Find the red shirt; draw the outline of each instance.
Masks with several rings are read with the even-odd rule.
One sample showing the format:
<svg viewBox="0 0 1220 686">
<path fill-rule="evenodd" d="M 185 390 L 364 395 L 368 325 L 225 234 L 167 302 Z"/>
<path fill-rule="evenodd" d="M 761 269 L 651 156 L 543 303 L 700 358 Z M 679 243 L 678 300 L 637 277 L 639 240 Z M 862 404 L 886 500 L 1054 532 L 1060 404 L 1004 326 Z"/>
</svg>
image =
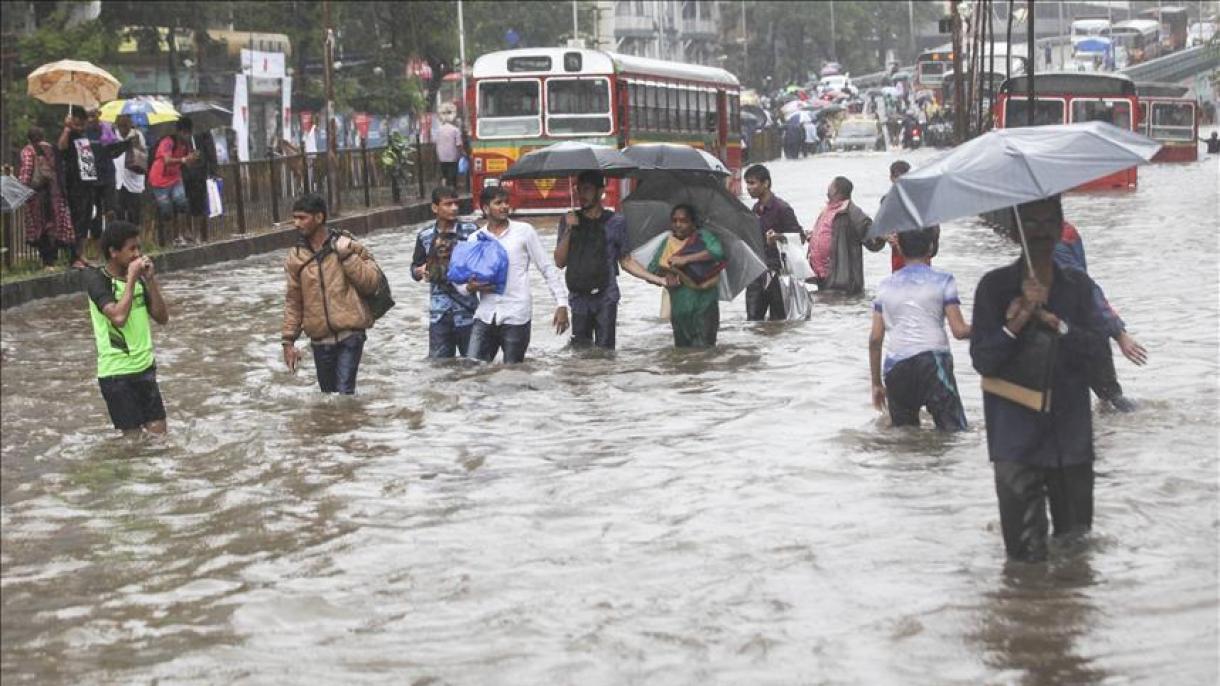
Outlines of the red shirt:
<svg viewBox="0 0 1220 686">
<path fill-rule="evenodd" d="M 169 188 L 182 181 L 182 162 L 167 162 L 168 157 L 180 159 L 188 154 L 187 146 L 172 136 L 167 136 L 159 142 L 156 149 L 153 163 L 149 171 L 148 180 L 150 185 L 156 188 Z"/>
</svg>

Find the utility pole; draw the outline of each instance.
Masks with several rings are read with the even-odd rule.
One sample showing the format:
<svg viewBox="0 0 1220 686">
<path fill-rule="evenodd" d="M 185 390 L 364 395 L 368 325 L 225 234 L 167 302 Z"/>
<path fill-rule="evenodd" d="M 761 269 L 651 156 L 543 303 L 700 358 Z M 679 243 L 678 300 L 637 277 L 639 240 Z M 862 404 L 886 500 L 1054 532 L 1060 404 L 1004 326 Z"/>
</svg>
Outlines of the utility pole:
<svg viewBox="0 0 1220 686">
<path fill-rule="evenodd" d="M 742 53 L 745 58 L 742 70 L 742 78 L 750 78 L 750 34 L 745 31 L 745 0 L 742 0 Z M 1199 9 L 1199 16 L 1203 17 L 1203 10 Z"/>
<path fill-rule="evenodd" d="M 168 30 L 167 42 L 169 63 L 168 65 L 171 84 L 171 100 L 175 109 L 181 109 L 182 105 L 182 97 L 178 72 L 178 55 L 176 39 L 177 20 L 174 20 Z"/>
<path fill-rule="evenodd" d="M 831 52 L 832 59 L 837 62 L 837 57 L 835 17 L 835 4 L 834 0 L 830 0 L 829 5 L 830 26 Z"/>
<path fill-rule="evenodd" d="M 457 4 L 458 16 L 459 46 L 459 67 L 461 91 L 462 115 L 462 119 L 468 117 L 470 112 L 467 100 L 466 62 L 465 55 L 464 22 L 463 5 L 462 0 L 458 0 Z"/>
<path fill-rule="evenodd" d="M 964 107 L 964 100 L 961 52 L 962 48 L 962 22 L 959 10 L 959 0 L 951 0 L 950 5 L 952 33 L 954 76 L 954 111 L 955 123 L 954 127 L 955 143 L 962 143 L 966 125 L 966 115 Z"/>
<path fill-rule="evenodd" d="M 1061 38 L 1065 35 L 1064 26 L 1065 23 L 1064 16 L 1063 0 L 1059 0 L 1058 5 L 1059 24 L 1057 34 Z M 1062 63 L 1063 47 L 1060 43 L 1059 48 L 1061 57 L 1060 60 L 1060 68 L 1062 68 Z M 1048 64 L 1048 70 L 1051 65 Z"/>
<path fill-rule="evenodd" d="M 1033 126 L 1035 122 L 1036 99 L 1035 86 L 1036 58 L 1035 51 L 1035 10 L 1033 1 L 1029 0 L 1027 11 L 1027 75 L 1027 126 Z"/>
<path fill-rule="evenodd" d="M 1005 68 L 1006 79 L 1012 77 L 1012 39 L 1013 17 L 1013 0 L 1008 0 L 1007 7 L 1006 44 Z M 1032 59 L 1032 54 L 1028 58 Z"/>
<path fill-rule="evenodd" d="M 574 41 L 578 40 L 578 13 L 577 0 L 572 0 L 571 4 L 572 8 L 573 33 L 572 37 Z"/>
<path fill-rule="evenodd" d="M 909 29 L 910 39 L 910 44 L 912 56 L 912 64 L 918 57 L 918 47 L 915 29 L 914 8 L 914 0 L 908 0 Z"/>
<path fill-rule="evenodd" d="M 327 177 L 327 199 L 328 215 L 332 217 L 340 215 L 340 202 L 337 179 L 338 168 L 337 159 L 337 132 L 334 108 L 334 83 L 333 68 L 335 41 L 330 0 L 323 0 L 324 20 L 324 86 L 326 94 L 326 115 L 327 149 L 326 161 Z"/>
</svg>

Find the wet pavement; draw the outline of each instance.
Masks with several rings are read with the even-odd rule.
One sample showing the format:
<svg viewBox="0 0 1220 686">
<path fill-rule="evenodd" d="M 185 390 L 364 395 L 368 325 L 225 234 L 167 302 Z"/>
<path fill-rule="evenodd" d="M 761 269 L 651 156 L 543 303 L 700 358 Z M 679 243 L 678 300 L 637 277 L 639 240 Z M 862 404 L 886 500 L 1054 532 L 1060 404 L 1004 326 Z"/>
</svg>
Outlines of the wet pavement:
<svg viewBox="0 0 1220 686">
<path fill-rule="evenodd" d="M 278 341 L 283 285 L 280 254 L 164 276 L 173 321 L 153 332 L 171 432 L 168 440 L 131 442 L 113 436 L 94 377 L 95 355 L 83 295 L 34 303 L 1 314 L 0 590 L 2 594 L 0 669 L 5 683 L 772 684 L 809 683 L 1216 683 L 1218 674 L 1217 314 L 1220 310 L 1216 158 L 1143 168 L 1138 191 L 1067 196 L 1066 211 L 1085 239 L 1091 269 L 1151 356 L 1145 369 L 1118 360 L 1120 377 L 1140 413 L 1097 413 L 1096 529 L 1089 550 L 1026 569 L 1006 569 L 982 423 L 981 396 L 964 341 L 952 343 L 971 430 L 956 436 L 888 429 L 868 403 L 868 299 L 822 298 L 810 322 L 747 324 L 742 300 L 722 306 L 720 347 L 708 352 L 675 352 L 655 288 L 623 275 L 618 355 L 577 354 L 545 327 L 554 305 L 535 275 L 535 325 L 528 363 L 515 367 L 426 362 L 426 291 L 406 274 L 415 227 L 376 233 L 367 242 L 389 273 L 398 305 L 370 334 L 356 399 L 317 395 L 310 361 L 295 378 L 283 370 Z M 775 188 L 810 226 L 833 175 L 855 180 L 857 203 L 874 212 L 896 153 L 854 153 L 772 163 Z M 1018 253 L 981 223 L 970 220 L 945 224 L 936 266 L 955 272 L 968 317 L 977 280 Z M 864 255 L 869 290 L 888 272 L 888 252 Z M 917 166 L 937 152 L 923 149 L 906 156 Z"/>
</svg>

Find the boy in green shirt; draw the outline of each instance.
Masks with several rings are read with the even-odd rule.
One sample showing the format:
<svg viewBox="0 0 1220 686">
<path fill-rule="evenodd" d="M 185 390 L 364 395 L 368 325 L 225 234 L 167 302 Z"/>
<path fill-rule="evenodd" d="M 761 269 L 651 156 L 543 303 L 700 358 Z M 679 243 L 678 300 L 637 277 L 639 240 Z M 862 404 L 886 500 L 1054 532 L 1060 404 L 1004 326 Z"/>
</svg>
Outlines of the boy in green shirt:
<svg viewBox="0 0 1220 686">
<path fill-rule="evenodd" d="M 156 380 L 156 369 L 149 318 L 162 325 L 168 323 L 168 310 L 156 279 L 152 260 L 141 254 L 139 228 L 129 222 L 117 221 L 110 224 L 102 235 L 101 248 L 107 261 L 104 266 L 88 270 L 84 277 L 89 300 L 89 308 L 98 354 L 97 374 L 100 388 L 115 428 L 127 434 L 144 430 L 161 435 L 166 431 L 166 415 Z"/>
</svg>

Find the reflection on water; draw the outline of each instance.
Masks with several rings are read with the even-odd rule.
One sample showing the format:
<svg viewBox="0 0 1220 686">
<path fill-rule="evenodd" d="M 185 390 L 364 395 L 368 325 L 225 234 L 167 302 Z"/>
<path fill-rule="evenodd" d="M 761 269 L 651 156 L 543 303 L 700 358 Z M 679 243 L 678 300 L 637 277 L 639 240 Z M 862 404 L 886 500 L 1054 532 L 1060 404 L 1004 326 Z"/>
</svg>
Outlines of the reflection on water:
<svg viewBox="0 0 1220 686">
<path fill-rule="evenodd" d="M 654 288 L 624 276 L 617 355 L 571 351 L 539 321 L 528 363 L 514 367 L 426 361 L 425 289 L 406 278 L 412 230 L 383 231 L 370 239 L 400 302 L 369 336 L 357 398 L 320 397 L 309 359 L 296 377 L 283 371 L 278 342 L 282 281 L 281 254 L 164 277 L 174 319 L 154 335 L 172 433 L 162 441 L 113 438 L 93 376 L 94 352 L 82 296 L 37 303 L 0 314 L 2 460 L 0 464 L 0 669 L 5 683 L 709 683 L 1066 683 L 1217 680 L 1217 340 L 1216 167 L 1208 162 L 1144 168 L 1135 193 L 1068 196 L 1065 207 L 1087 242 L 1090 266 L 1152 358 L 1144 370 L 1120 362 L 1120 379 L 1145 409 L 1134 415 L 1097 414 L 1097 531 L 1087 552 L 1059 554 L 1048 568 L 1005 568 L 977 383 L 964 342 L 952 342 L 970 430 L 953 436 L 888 427 L 870 407 L 867 360 L 868 298 L 820 298 L 811 322 L 750 324 L 740 302 L 724 305 L 719 348 L 676 352 Z M 771 164 L 777 192 L 811 225 L 833 175 L 851 177 L 861 206 L 874 209 L 888 182 L 888 154 L 825 155 Z M 1015 250 L 975 220 L 946 224 L 936 265 L 955 272 L 967 314 L 980 275 L 1016 256 Z M 889 268 L 886 253 L 865 256 L 867 283 L 873 287 Z M 540 281 L 534 291 L 540 314 L 551 307 Z"/>
</svg>

